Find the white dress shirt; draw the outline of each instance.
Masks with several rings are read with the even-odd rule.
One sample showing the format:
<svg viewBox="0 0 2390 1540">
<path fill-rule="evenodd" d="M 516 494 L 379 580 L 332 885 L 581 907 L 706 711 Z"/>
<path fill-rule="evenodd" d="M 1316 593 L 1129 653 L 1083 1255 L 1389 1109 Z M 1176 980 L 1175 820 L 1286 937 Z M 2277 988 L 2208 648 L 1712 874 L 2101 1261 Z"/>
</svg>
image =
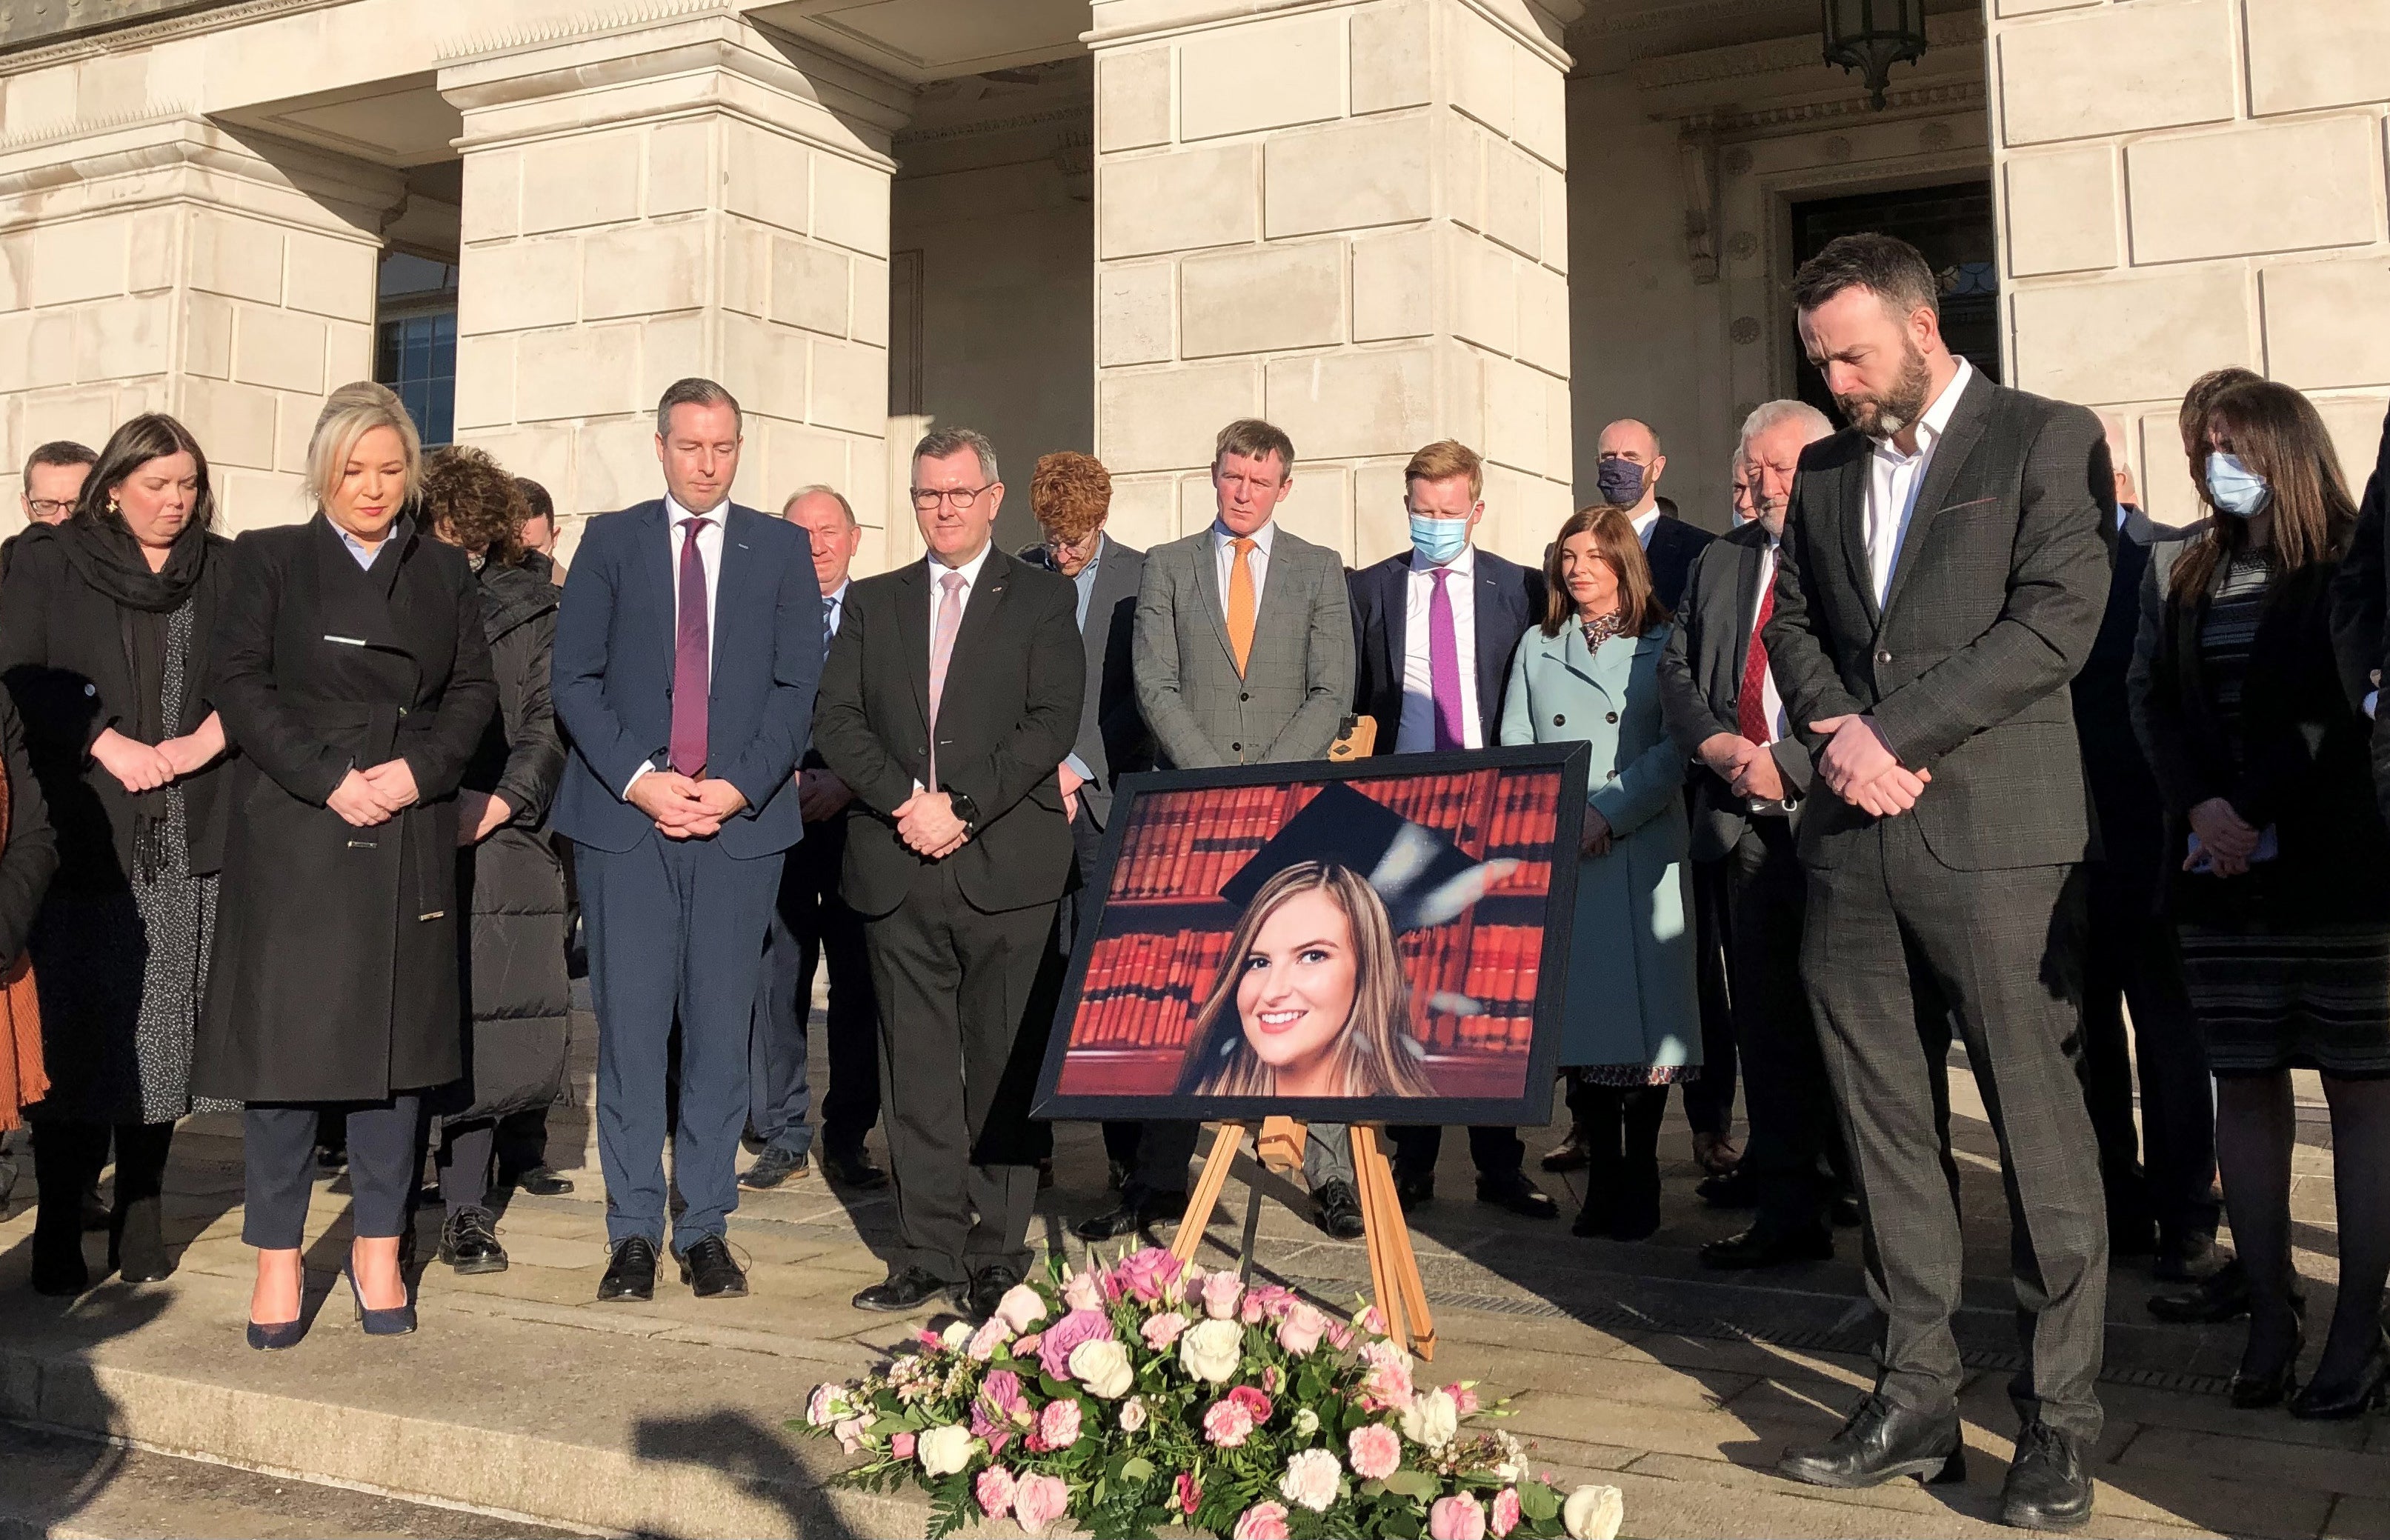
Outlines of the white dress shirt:
<svg viewBox="0 0 2390 1540">
<path fill-rule="evenodd" d="M 1972 366 L 1961 356 L 1955 375 L 1921 417 L 1915 430 L 1917 452 L 1905 455 L 1889 440 L 1875 443 L 1870 459 L 1865 509 L 1865 525 L 1875 597 L 1880 610 L 1888 596 L 1903 537 L 1914 513 L 1916 500 L 1939 442 L 1959 402 L 1973 377 Z"/>
<path fill-rule="evenodd" d="M 1436 720 L 1431 657 L 1431 625 L 1435 568 L 1415 551 L 1407 578 L 1403 698 L 1394 752 L 1426 752 L 1434 751 Z M 1475 549 L 1471 544 L 1447 564 L 1445 584 L 1451 604 L 1461 691 L 1463 747 L 1473 750 L 1485 747 L 1479 706 L 1473 617 L 1473 574 Z"/>
<path fill-rule="evenodd" d="M 960 613 L 967 613 L 969 602 L 976 589 L 978 577 L 994 546 L 992 541 L 975 556 L 960 566 L 950 568 L 933 552 L 925 558 L 930 578 L 930 636 L 934 649 L 938 611 L 944 597 L 943 577 L 949 571 L 958 572 L 965 581 L 958 596 Z"/>
<path fill-rule="evenodd" d="M 1762 740 L 1762 747 L 1769 746 L 1788 736 L 1789 725 L 1771 664 L 1763 674 L 1763 717 L 1767 728 L 1767 737 Z M 1775 584 L 1779 542 L 1771 538 L 1763 550 L 1758 584 L 1754 591 L 1749 613 L 1751 622 L 1756 622 L 1760 604 Z M 1743 660 L 1749 657 L 1747 646 Z"/>
<path fill-rule="evenodd" d="M 710 674 L 713 650 L 718 644 L 718 629 L 715 624 L 718 583 L 724 547 L 724 527 L 730 506 L 726 499 L 702 517 L 707 520 L 696 538 L 705 584 Z M 676 641 L 679 618 L 679 575 L 687 522 L 697 517 L 668 494 L 663 501 L 668 524 L 671 586 L 674 601 L 674 635 Z M 639 766 L 623 788 L 625 799 L 638 779 L 656 764 L 652 762 Z"/>
<path fill-rule="evenodd" d="M 1246 559 L 1252 577 L 1257 614 L 1265 584 L 1276 524 L 1272 519 L 1249 537 L 1255 544 Z M 1236 554 L 1230 543 L 1238 537 L 1216 519 L 1212 530 L 1214 538 L 1221 602 L 1225 618 L 1230 592 Z"/>
<path fill-rule="evenodd" d="M 1662 511 L 1655 501 L 1644 513 L 1631 517 L 1631 522 L 1639 542 L 1647 552 L 1653 529 L 1662 516 Z"/>
<path fill-rule="evenodd" d="M 842 625 L 843 607 L 848 592 L 852 585 L 852 579 L 841 582 L 836 589 L 824 597 L 829 635 L 834 637 Z"/>
</svg>

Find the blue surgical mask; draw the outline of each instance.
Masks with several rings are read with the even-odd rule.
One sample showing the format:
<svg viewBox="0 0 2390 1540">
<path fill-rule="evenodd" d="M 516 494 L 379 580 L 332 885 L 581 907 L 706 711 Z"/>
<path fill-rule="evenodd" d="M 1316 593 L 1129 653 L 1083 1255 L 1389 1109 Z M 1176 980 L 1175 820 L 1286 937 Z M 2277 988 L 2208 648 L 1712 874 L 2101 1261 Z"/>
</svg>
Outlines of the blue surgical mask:
<svg viewBox="0 0 2390 1540">
<path fill-rule="evenodd" d="M 2212 502 L 2219 510 L 2242 519 L 2253 518 L 2269 507 L 2273 493 L 2264 478 L 2249 470 L 2237 456 L 2218 451 L 2210 454 L 2206 472 L 2207 488 Z"/>
<path fill-rule="evenodd" d="M 1444 565 L 1458 557 L 1468 544 L 1469 521 L 1464 519 L 1438 519 L 1414 513 L 1408 517 L 1412 548 L 1423 558 L 1433 565 Z"/>
<path fill-rule="evenodd" d="M 1640 502 L 1645 488 L 1645 467 L 1622 457 L 1610 457 L 1599 461 L 1597 472 L 1597 485 L 1605 503 L 1620 507 L 1631 507 Z"/>
</svg>

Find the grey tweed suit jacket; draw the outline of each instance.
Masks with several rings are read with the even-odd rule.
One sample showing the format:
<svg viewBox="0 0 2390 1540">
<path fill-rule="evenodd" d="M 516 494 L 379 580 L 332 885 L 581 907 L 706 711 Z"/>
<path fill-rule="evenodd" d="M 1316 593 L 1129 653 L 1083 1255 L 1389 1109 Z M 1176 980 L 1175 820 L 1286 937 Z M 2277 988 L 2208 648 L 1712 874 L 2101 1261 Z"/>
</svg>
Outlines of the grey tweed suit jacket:
<svg viewBox="0 0 2390 1540">
<path fill-rule="evenodd" d="M 2095 853 L 2088 794 L 2067 687 L 2090 654 L 2108 601 L 2115 533 L 2114 481 L 2101 424 L 2089 410 L 2007 389 L 1976 374 L 1957 404 L 1921 483 L 1883 605 L 1876 604 L 1864 524 L 1871 442 L 1849 428 L 1804 451 L 1780 558 L 1775 610 L 1765 637 L 1792 728 L 1815 755 L 1825 742 L 1808 725 L 1844 713 L 1870 713 L 1902 764 L 1934 776 L 1912 813 L 1926 846 L 1944 866 L 1966 872 L 2073 864 Z M 1805 806 L 1799 841 L 1805 864 L 1830 867 L 1876 820 L 1818 785 Z"/>
<path fill-rule="evenodd" d="M 1247 673 L 1240 677 L 1230 650 L 1213 527 L 1148 551 L 1136 612 L 1132 667 L 1137 699 L 1165 764 L 1185 768 L 1323 759 L 1351 707 L 1356 672 L 1355 646 L 1343 566 L 1338 554 L 1277 528 L 1266 569 Z"/>
</svg>

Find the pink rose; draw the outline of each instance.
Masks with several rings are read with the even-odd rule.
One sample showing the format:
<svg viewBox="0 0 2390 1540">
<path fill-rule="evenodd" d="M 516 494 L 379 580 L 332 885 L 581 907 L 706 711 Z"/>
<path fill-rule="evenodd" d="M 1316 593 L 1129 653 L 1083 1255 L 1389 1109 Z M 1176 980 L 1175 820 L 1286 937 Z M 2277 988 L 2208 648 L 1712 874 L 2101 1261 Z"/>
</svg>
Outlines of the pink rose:
<svg viewBox="0 0 2390 1540">
<path fill-rule="evenodd" d="M 1262 1373 L 1262 1388 L 1266 1393 L 1273 1396 L 1279 1393 L 1283 1381 L 1283 1374 L 1276 1365 L 1265 1365 Z"/>
<path fill-rule="evenodd" d="M 1251 1410 L 1241 1402 L 1232 1399 L 1223 1399 L 1213 1404 L 1204 1414 L 1203 1426 L 1206 1436 L 1212 1443 L 1222 1447 L 1236 1447 L 1242 1444 L 1253 1431 L 1254 1421 Z"/>
<path fill-rule="evenodd" d="M 1356 1328 L 1372 1335 L 1382 1336 L 1386 1334 L 1386 1321 L 1375 1303 L 1368 1306 L 1354 1318 Z"/>
<path fill-rule="evenodd" d="M 1189 1324 L 1186 1316 L 1175 1310 L 1152 1316 L 1142 1325 L 1141 1333 L 1147 1345 L 1156 1352 L 1168 1352 Z"/>
<path fill-rule="evenodd" d="M 1429 1520 L 1430 1540 L 1484 1540 L 1486 1531 L 1485 1511 L 1476 1497 L 1466 1492 L 1437 1499 L 1431 1507 Z"/>
<path fill-rule="evenodd" d="M 1492 1503 L 1489 1528 L 1496 1540 L 1503 1540 L 1518 1526 L 1522 1517 L 1521 1502 L 1516 1488 L 1506 1486 L 1497 1495 Z"/>
<path fill-rule="evenodd" d="M 1148 1410 L 1142 1397 L 1132 1395 L 1121 1405 L 1118 1413 L 1118 1424 L 1123 1432 L 1133 1434 L 1142 1430 L 1148 1421 Z"/>
<path fill-rule="evenodd" d="M 1444 1389 L 1454 1402 L 1458 1416 L 1464 1418 L 1476 1413 L 1481 1409 L 1482 1404 L 1474 1390 L 1469 1385 L 1456 1382 L 1446 1385 Z"/>
<path fill-rule="evenodd" d="M 978 1402 L 986 1407 L 991 1419 L 1000 1422 L 1015 1422 L 1024 1419 L 1029 1410 L 1028 1403 L 1017 1372 L 1009 1369 L 996 1369 L 986 1375 L 980 1387 Z"/>
<path fill-rule="evenodd" d="M 1014 1285 L 1000 1300 L 996 1313 L 1016 1332 L 1024 1332 L 1046 1317 L 1047 1311 L 1044 1298 L 1028 1283 Z"/>
<path fill-rule="evenodd" d="M 1273 1408 L 1271 1399 L 1261 1391 L 1250 1386 L 1238 1386 L 1228 1392 L 1227 1399 L 1243 1405 L 1251 1417 L 1255 1427 L 1266 1424 L 1271 1417 Z"/>
<path fill-rule="evenodd" d="M 901 1431 L 893 1435 L 891 1442 L 891 1455 L 898 1460 L 911 1460 L 914 1457 L 918 1436 L 912 1431 Z"/>
<path fill-rule="evenodd" d="M 1099 1308 L 1074 1308 L 1042 1334 L 1037 1352 L 1040 1364 L 1046 1373 L 1058 1380 L 1069 1380 L 1072 1377 L 1069 1366 L 1071 1352 L 1085 1342 L 1113 1338 L 1114 1334 L 1110 1319 Z"/>
<path fill-rule="evenodd" d="M 1047 1450 L 1060 1450 L 1069 1447 L 1079 1439 L 1082 1429 L 1082 1412 L 1078 1402 L 1073 1399 L 1062 1399 L 1048 1404 L 1038 1416 L 1038 1437 Z"/>
<path fill-rule="evenodd" d="M 1015 1478 L 1004 1466 L 995 1465 L 983 1469 L 975 1479 L 975 1495 L 983 1514 L 990 1519 L 1003 1518 L 1009 1513 L 1016 1500 L 1017 1494 Z"/>
<path fill-rule="evenodd" d="M 1201 1290 L 1204 1309 L 1207 1315 L 1215 1321 L 1227 1319 L 1235 1315 L 1242 1293 L 1242 1286 L 1235 1274 L 1223 1272 L 1211 1274 L 1204 1278 Z"/>
<path fill-rule="evenodd" d="M 1277 1327 L 1277 1341 L 1282 1349 L 1298 1357 L 1307 1356 L 1317 1350 L 1329 1324 L 1327 1316 L 1314 1306 L 1300 1301 Z"/>
<path fill-rule="evenodd" d="M 1287 1521 L 1290 1510 L 1284 1505 L 1276 1501 L 1264 1501 L 1253 1506 L 1238 1518 L 1232 1531 L 1232 1540 L 1291 1540 Z"/>
<path fill-rule="evenodd" d="M 841 1414 L 845 1408 L 844 1387 L 836 1384 L 825 1383 L 816 1387 L 809 1397 L 805 1418 L 809 1427 L 817 1428 L 829 1426 L 841 1418 Z"/>
<path fill-rule="evenodd" d="M 1183 1265 L 1179 1259 L 1167 1250 L 1149 1246 L 1123 1260 L 1114 1270 L 1114 1276 L 1129 1293 L 1146 1303 L 1160 1302 L 1166 1287 L 1178 1277 Z"/>
<path fill-rule="evenodd" d="M 966 1354 L 975 1362 L 985 1363 L 993 1356 L 994 1352 L 1014 1334 L 1001 1315 L 991 1315 L 973 1334 L 964 1348 Z"/>
<path fill-rule="evenodd" d="M 1369 1368 L 1360 1394 L 1364 1405 L 1374 1411 L 1408 1405 L 1415 1394 L 1408 1353 L 1389 1341 L 1381 1340 L 1365 1344 L 1361 1356 Z"/>
<path fill-rule="evenodd" d="M 835 1424 L 833 1433 L 845 1454 L 854 1455 L 861 1450 L 861 1435 L 867 1424 L 860 1417 L 842 1419 Z"/>
<path fill-rule="evenodd" d="M 1024 1531 L 1032 1534 L 1038 1534 L 1068 1513 L 1070 1505 L 1069 1489 L 1061 1478 L 1043 1473 L 1022 1476 L 1016 1483 L 1013 1500 L 1014 1516 Z"/>
<path fill-rule="evenodd" d="M 1353 1430 L 1348 1436 L 1348 1453 L 1353 1469 L 1364 1479 L 1381 1480 L 1393 1473 L 1400 1465 L 1400 1437 L 1393 1428 L 1381 1423 L 1370 1423 Z"/>
<path fill-rule="evenodd" d="M 1201 1505 L 1201 1488 L 1190 1473 L 1183 1471 L 1176 1477 L 1175 1487 L 1176 1502 L 1181 1512 L 1190 1518 L 1196 1513 Z"/>
<path fill-rule="evenodd" d="M 1342 1352 L 1351 1349 L 1354 1341 L 1354 1332 L 1345 1323 L 1330 1318 L 1326 1328 L 1327 1340 L 1335 1350 Z"/>
<path fill-rule="evenodd" d="M 1073 1310 L 1100 1310 L 1105 1302 L 1101 1289 L 1097 1280 L 1088 1273 L 1073 1273 L 1065 1282 L 1063 1290 L 1063 1303 Z"/>
</svg>

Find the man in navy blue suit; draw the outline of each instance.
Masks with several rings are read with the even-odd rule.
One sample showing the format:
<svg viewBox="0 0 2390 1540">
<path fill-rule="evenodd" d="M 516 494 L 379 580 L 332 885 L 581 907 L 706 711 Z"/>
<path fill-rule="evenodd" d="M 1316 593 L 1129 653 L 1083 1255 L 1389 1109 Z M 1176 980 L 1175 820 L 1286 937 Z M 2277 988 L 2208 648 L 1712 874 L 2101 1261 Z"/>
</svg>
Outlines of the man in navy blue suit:
<svg viewBox="0 0 2390 1540">
<path fill-rule="evenodd" d="M 748 1103 L 748 1036 L 763 948 L 786 853 L 803 834 L 791 775 L 804 749 L 823 657 L 823 605 L 803 530 L 728 501 L 741 446 L 739 404 L 712 380 L 687 379 L 671 385 L 659 403 L 656 444 L 668 495 L 590 520 L 569 574 L 554 648 L 553 697 L 573 751 L 553 810 L 554 827 L 574 841 L 599 1037 L 597 1119 L 611 1255 L 598 1300 L 650 1299 L 665 1216 L 666 1074 L 675 1015 L 681 1027 L 675 1174 L 685 1206 L 673 1233 L 683 1278 L 699 1297 L 743 1296 L 747 1283 L 723 1236 L 738 1198 L 734 1162 Z"/>
</svg>

